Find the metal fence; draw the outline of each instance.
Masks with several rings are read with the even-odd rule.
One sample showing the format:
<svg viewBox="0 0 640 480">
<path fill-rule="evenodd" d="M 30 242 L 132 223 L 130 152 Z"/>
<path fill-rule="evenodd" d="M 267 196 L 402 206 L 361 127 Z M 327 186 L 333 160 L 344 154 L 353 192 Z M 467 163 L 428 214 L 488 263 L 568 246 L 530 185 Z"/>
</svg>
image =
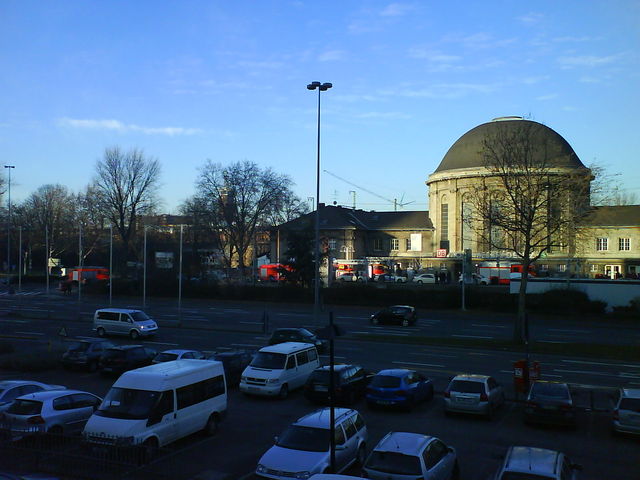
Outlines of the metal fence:
<svg viewBox="0 0 640 480">
<path fill-rule="evenodd" d="M 151 448 L 141 445 L 117 445 L 115 441 L 98 444 L 87 442 L 80 436 L 34 432 L 13 432 L 7 429 L 0 429 L 0 468 L 4 470 L 34 473 L 44 473 L 54 475 L 66 480 L 134 480 L 148 478 L 163 480 L 175 479 L 177 466 L 171 461 L 172 457 L 167 449 L 159 448 Z"/>
</svg>

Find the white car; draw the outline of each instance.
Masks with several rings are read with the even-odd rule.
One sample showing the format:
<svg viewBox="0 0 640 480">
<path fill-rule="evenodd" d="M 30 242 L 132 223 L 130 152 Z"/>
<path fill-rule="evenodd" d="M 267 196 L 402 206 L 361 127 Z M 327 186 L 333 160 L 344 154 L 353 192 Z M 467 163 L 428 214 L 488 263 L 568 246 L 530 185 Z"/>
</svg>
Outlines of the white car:
<svg viewBox="0 0 640 480">
<path fill-rule="evenodd" d="M 412 280 L 413 283 L 416 283 L 420 285 L 423 284 L 435 284 L 436 282 L 435 274 L 429 273 L 422 273 L 424 274 L 419 274 L 414 276 Z"/>
<path fill-rule="evenodd" d="M 473 273 L 468 277 L 470 278 L 466 281 L 467 285 L 472 283 L 478 285 L 488 285 L 491 283 L 489 278 L 483 275 L 475 273 Z M 462 273 L 459 277 L 458 282 L 462 284 L 463 278 Z"/>
<path fill-rule="evenodd" d="M 313 474 L 326 473 L 330 466 L 330 454 L 329 421 L 330 415 L 329 408 L 322 408 L 295 421 L 276 439 L 276 443 L 260 458 L 256 471 L 257 477 L 281 480 L 294 479 L 309 479 Z M 354 464 L 362 465 L 366 457 L 367 428 L 360 414 L 355 410 L 344 408 L 335 408 L 336 469 L 340 474 Z"/>
<path fill-rule="evenodd" d="M 446 445 L 438 438 L 417 433 L 399 432 L 390 432 L 376 445 L 364 464 L 363 473 L 366 478 L 377 480 L 405 480 L 412 479 L 447 480 L 457 480 L 461 477 L 455 449 Z"/>
<path fill-rule="evenodd" d="M 175 349 L 170 350 L 166 350 L 157 354 L 153 359 L 152 362 L 154 364 L 171 361 L 183 359 L 194 359 L 203 360 L 207 358 L 204 353 L 199 351 L 193 350 Z"/>
<path fill-rule="evenodd" d="M 619 432 L 630 433 L 640 435 L 640 388 L 625 388 L 621 389 L 619 398 L 613 413 L 613 427 L 614 431 Z"/>
<path fill-rule="evenodd" d="M 4 381 L 0 381 L 0 412 L 5 411 L 15 399 L 23 395 L 45 390 L 63 390 L 67 387 L 59 385 L 50 385 L 35 381 L 23 380 L 6 380 Z"/>
</svg>

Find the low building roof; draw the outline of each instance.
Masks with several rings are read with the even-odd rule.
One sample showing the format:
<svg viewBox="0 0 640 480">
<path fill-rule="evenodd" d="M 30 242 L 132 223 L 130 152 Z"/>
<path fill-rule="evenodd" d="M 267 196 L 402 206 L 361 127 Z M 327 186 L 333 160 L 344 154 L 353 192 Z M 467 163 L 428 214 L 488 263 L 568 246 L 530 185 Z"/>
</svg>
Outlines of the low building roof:
<svg viewBox="0 0 640 480">
<path fill-rule="evenodd" d="M 580 221 L 580 226 L 595 227 L 613 227 L 632 226 L 636 227 L 640 226 L 640 205 L 626 205 L 624 206 L 595 206 L 589 214 Z"/>
</svg>

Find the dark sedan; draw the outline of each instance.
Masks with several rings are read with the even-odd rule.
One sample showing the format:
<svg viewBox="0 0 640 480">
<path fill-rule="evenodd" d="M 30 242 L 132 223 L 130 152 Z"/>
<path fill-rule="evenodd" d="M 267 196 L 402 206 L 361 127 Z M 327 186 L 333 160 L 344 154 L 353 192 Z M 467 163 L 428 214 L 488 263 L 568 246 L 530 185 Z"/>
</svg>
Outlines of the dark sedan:
<svg viewBox="0 0 640 480">
<path fill-rule="evenodd" d="M 207 356 L 206 359 L 220 361 L 223 365 L 227 386 L 237 386 L 240 382 L 241 375 L 244 370 L 251 362 L 256 353 L 252 351 L 243 349 L 239 349 L 233 350 L 212 353 Z"/>
<path fill-rule="evenodd" d="M 404 326 L 414 325 L 417 320 L 417 316 L 415 308 L 413 306 L 403 305 L 394 305 L 381 310 L 372 315 L 370 319 L 370 322 L 375 325 L 380 324 L 398 324 Z"/>
<path fill-rule="evenodd" d="M 546 423 L 572 426 L 576 426 L 576 414 L 571 394 L 568 385 L 565 383 L 542 381 L 536 381 L 531 385 L 524 408 L 524 423 Z"/>
<path fill-rule="evenodd" d="M 273 345 L 286 342 L 296 342 L 309 343 L 315 345 L 319 353 L 324 353 L 328 347 L 328 341 L 319 339 L 315 334 L 304 328 L 279 328 L 274 330 L 268 344 Z"/>
<path fill-rule="evenodd" d="M 366 371 L 361 367 L 357 365 L 340 364 L 334 366 L 334 381 L 335 403 L 342 405 L 351 405 L 364 396 L 368 384 L 373 374 Z M 329 403 L 330 366 L 323 366 L 311 373 L 304 387 L 304 394 L 307 399 L 313 402 L 325 404 Z"/>
<path fill-rule="evenodd" d="M 157 355 L 157 351 L 142 345 L 125 345 L 108 348 L 100 358 L 99 367 L 101 374 L 114 374 L 118 375 L 126 371 L 146 366 L 151 365 L 153 358 Z"/>
<path fill-rule="evenodd" d="M 367 404 L 370 408 L 377 406 L 397 406 L 405 408 L 409 410 L 419 402 L 431 400 L 434 394 L 434 388 L 432 380 L 418 372 L 406 369 L 389 369 L 382 370 L 373 376 L 367 388 L 366 398 Z"/>
<path fill-rule="evenodd" d="M 91 372 L 97 370 L 100 357 L 106 349 L 116 346 L 111 341 L 101 338 L 91 338 L 89 339 L 84 339 L 72 342 L 68 347 L 66 351 L 62 356 L 62 364 L 64 368 L 71 368 L 75 367 L 89 370 Z"/>
</svg>

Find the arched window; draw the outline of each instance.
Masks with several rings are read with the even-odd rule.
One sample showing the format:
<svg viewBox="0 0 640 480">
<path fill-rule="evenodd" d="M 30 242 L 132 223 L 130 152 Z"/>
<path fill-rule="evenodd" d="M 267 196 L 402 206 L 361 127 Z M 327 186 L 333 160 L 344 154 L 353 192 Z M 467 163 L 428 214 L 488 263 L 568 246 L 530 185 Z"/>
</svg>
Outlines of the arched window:
<svg viewBox="0 0 640 480">
<path fill-rule="evenodd" d="M 468 192 L 462 196 L 461 216 L 462 249 L 472 249 L 473 247 L 474 236 L 473 227 L 473 208 L 471 196 Z"/>
<path fill-rule="evenodd" d="M 448 237 L 448 200 L 446 195 L 441 197 L 440 212 L 440 238 L 441 242 L 448 242 L 449 238 Z"/>
</svg>

